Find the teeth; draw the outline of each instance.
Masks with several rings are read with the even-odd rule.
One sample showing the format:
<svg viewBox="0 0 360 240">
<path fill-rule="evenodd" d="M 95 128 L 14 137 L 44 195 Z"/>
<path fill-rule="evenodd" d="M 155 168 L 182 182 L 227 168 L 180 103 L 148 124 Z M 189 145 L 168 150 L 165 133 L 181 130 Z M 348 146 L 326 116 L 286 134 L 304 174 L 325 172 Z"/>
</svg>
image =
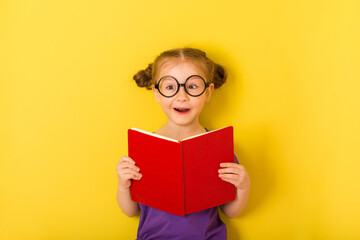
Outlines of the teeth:
<svg viewBox="0 0 360 240">
<path fill-rule="evenodd" d="M 190 109 L 182 108 L 175 108 L 175 110 L 182 112 L 188 111 Z"/>
</svg>

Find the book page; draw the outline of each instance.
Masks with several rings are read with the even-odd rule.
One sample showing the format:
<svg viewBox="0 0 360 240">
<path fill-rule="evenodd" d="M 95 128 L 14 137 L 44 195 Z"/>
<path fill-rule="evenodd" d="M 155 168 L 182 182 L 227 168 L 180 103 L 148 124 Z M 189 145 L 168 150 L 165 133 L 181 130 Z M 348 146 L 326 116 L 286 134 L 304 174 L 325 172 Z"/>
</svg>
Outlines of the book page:
<svg viewBox="0 0 360 240">
<path fill-rule="evenodd" d="M 154 133 L 139 129 L 135 128 L 130 128 L 133 130 L 149 135 L 160 138 L 171 141 L 176 142 L 181 142 L 179 141 L 178 140 L 167 137 Z"/>
<path fill-rule="evenodd" d="M 215 132 L 223 129 L 227 127 L 222 127 L 224 128 L 221 128 L 207 132 L 202 133 L 186 138 L 185 138 L 180 141 L 183 141 L 194 138 L 207 134 L 212 133 L 210 132 Z"/>
</svg>

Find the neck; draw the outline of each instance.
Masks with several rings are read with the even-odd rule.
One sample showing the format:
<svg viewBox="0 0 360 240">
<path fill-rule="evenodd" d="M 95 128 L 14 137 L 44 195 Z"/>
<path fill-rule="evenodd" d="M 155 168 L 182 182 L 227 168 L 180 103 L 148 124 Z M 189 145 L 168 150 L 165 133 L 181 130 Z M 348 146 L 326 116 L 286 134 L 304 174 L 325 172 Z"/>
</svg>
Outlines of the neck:
<svg viewBox="0 0 360 240">
<path fill-rule="evenodd" d="M 185 138 L 189 137 L 202 133 L 206 132 L 205 128 L 201 126 L 198 122 L 196 124 L 188 125 L 177 125 L 169 121 L 159 129 L 156 133 L 164 136 L 172 138 L 177 140 L 181 140 Z"/>
</svg>

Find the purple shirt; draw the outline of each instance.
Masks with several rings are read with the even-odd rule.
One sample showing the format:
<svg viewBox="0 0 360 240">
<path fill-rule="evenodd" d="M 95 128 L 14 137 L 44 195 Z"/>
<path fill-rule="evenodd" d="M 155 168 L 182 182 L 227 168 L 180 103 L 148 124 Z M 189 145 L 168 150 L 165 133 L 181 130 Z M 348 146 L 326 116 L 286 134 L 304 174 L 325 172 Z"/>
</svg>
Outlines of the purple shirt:
<svg viewBox="0 0 360 240">
<path fill-rule="evenodd" d="M 163 240 L 167 239 L 176 240 L 226 240 L 227 238 L 226 226 L 222 221 L 218 213 L 218 207 L 215 207 L 182 216 L 171 214 L 139 203 L 141 210 L 140 220 L 137 235 L 137 240 L 145 240 L 152 239 Z M 239 163 L 236 157 L 234 154 L 234 162 Z"/>
</svg>

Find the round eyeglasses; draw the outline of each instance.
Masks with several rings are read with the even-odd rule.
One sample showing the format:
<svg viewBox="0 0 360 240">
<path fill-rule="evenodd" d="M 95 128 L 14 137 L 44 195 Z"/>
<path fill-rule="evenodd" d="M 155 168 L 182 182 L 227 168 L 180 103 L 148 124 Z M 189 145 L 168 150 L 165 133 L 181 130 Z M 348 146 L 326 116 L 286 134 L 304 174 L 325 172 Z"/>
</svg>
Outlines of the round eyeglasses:
<svg viewBox="0 0 360 240">
<path fill-rule="evenodd" d="M 186 79 L 185 83 L 181 84 L 179 83 L 175 77 L 169 76 L 165 76 L 161 78 L 157 84 L 155 84 L 155 88 L 158 89 L 159 93 L 163 96 L 169 98 L 175 96 L 178 92 L 181 86 L 185 89 L 186 93 L 193 97 L 197 97 L 201 95 L 205 92 L 206 88 L 209 87 L 209 83 L 206 83 L 204 79 L 201 76 L 197 75 L 191 75 Z"/>
</svg>

